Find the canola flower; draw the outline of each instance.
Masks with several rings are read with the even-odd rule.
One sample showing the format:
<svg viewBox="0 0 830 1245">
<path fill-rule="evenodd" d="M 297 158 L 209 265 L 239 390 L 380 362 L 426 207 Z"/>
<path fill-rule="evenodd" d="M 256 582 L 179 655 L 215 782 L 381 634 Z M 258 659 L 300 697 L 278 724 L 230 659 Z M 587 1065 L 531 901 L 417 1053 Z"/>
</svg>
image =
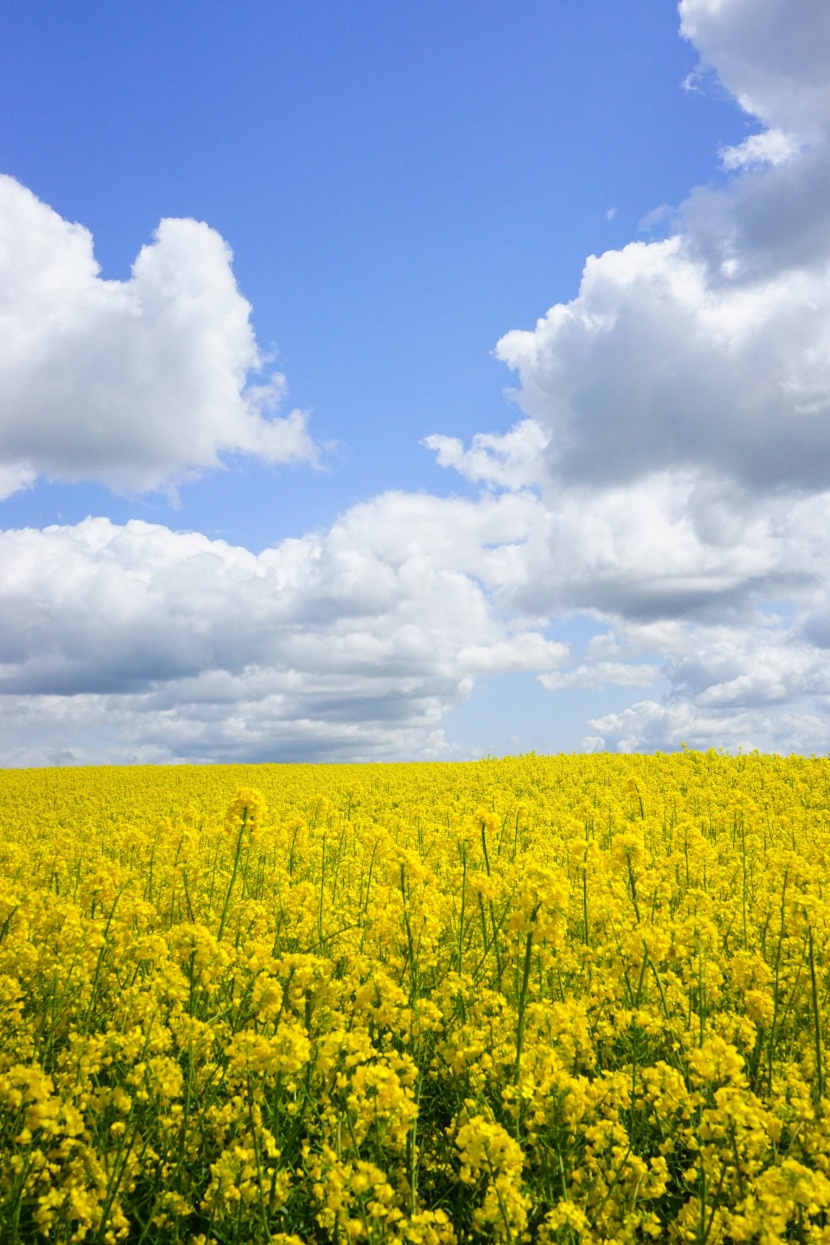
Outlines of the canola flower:
<svg viewBox="0 0 830 1245">
<path fill-rule="evenodd" d="M 469 1242 L 820 1242 L 830 1244 L 830 856 L 830 760 L 687 752 L 669 756 L 528 757 L 460 764 L 127 768 L 1 772 L 0 846 L 0 1242 L 34 1242 L 454 1245 Z"/>
</svg>

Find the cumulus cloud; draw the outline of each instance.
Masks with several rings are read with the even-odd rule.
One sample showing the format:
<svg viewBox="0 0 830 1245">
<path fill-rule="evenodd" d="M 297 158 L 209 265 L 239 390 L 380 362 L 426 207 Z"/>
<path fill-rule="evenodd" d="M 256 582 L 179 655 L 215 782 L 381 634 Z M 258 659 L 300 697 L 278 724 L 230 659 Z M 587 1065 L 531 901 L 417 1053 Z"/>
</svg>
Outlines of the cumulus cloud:
<svg viewBox="0 0 830 1245">
<path fill-rule="evenodd" d="M 803 636 L 804 607 L 800 608 L 794 620 L 758 616 L 752 626 L 691 626 L 679 623 L 655 636 L 628 634 L 626 646 L 636 648 L 659 643 L 664 673 L 672 685 L 661 701 L 640 700 L 627 709 L 592 720 L 588 747 L 609 747 L 627 751 L 677 748 L 683 743 L 696 747 L 722 746 L 784 751 L 827 751 L 830 746 L 830 678 L 821 648 Z M 826 600 L 827 584 L 820 591 Z"/>
<path fill-rule="evenodd" d="M 811 267 L 777 272 L 751 282 L 720 273 L 715 277 L 687 236 L 678 235 L 660 243 L 637 243 L 588 261 L 578 297 L 571 304 L 555 306 L 533 330 L 514 330 L 499 342 L 497 355 L 520 374 L 520 405 L 549 436 L 553 466 L 564 480 L 601 483 L 636 478 L 661 469 L 698 467 L 734 479 L 753 489 L 826 488 L 830 481 L 830 265 L 824 256 Z"/>
<path fill-rule="evenodd" d="M 0 497 L 28 485 L 39 475 L 64 481 L 95 480 L 117 490 L 154 490 L 219 464 L 222 454 L 242 452 L 270 462 L 313 461 L 316 453 L 300 411 L 279 417 L 274 414 L 285 387 L 281 375 L 267 371 L 250 323 L 250 307 L 237 288 L 231 267 L 231 252 L 218 233 L 205 224 L 185 219 L 163 219 L 152 242 L 140 250 L 128 281 L 102 280 L 88 229 L 66 221 L 12 178 L 0 175 Z"/>
<path fill-rule="evenodd" d="M 460 439 L 437 434 L 427 436 L 422 444 L 434 451 L 440 466 L 453 469 L 470 481 L 493 487 L 518 489 L 539 484 L 542 455 L 548 444 L 549 438 L 538 423 L 531 419 L 522 421 L 505 434 L 475 434 L 469 448 L 465 448 Z"/>
<path fill-rule="evenodd" d="M 0 534 L 0 694 L 3 700 L 0 752 L 8 765 L 50 761 L 69 751 L 72 759 L 264 759 L 429 756 L 447 752 L 441 724 L 448 709 L 468 695 L 477 674 L 557 668 L 567 657 L 567 647 L 493 609 L 485 585 L 468 568 L 477 565 L 483 577 L 505 541 L 521 537 L 528 520 L 524 499 L 508 496 L 477 503 L 388 494 L 353 509 L 325 534 L 290 540 L 259 555 L 207 537 L 134 521 L 120 527 L 105 519 L 88 519 L 79 525 Z"/>
<path fill-rule="evenodd" d="M 257 555 L 224 542 L 135 521 L 120 527 L 107 520 L 0 534 L 0 757 L 8 764 L 52 763 L 57 760 L 375 759 L 450 756 L 444 731 L 447 712 L 469 695 L 479 675 L 536 671 L 545 689 L 669 686 L 665 696 L 591 722 L 587 746 L 631 749 L 714 742 L 750 746 L 830 746 L 830 680 L 825 671 L 830 635 L 830 585 L 824 552 L 830 543 L 830 497 L 820 494 L 745 511 L 720 494 L 673 496 L 665 479 L 634 488 L 568 496 L 566 506 L 529 489 L 484 492 L 475 500 L 391 492 L 350 509 L 326 532 L 286 541 Z M 576 613 L 605 621 L 607 628 L 579 653 L 556 637 L 557 620 Z M 587 521 L 590 501 L 603 504 Z"/>
<path fill-rule="evenodd" d="M 548 690 L 634 681 L 660 670 L 670 687 L 664 696 L 594 720 L 584 746 L 628 750 L 716 744 L 806 750 L 830 747 L 830 682 L 824 670 L 830 627 L 830 579 L 826 555 L 830 526 L 830 10 L 823 0 L 681 0 L 681 31 L 700 51 L 702 71 L 714 72 L 747 113 L 765 128 L 719 154 L 731 177 L 723 187 L 695 189 L 676 213 L 676 231 L 662 242 L 640 242 L 588 259 L 576 299 L 555 305 L 532 329 L 510 331 L 498 344 L 497 355 L 517 373 L 524 444 L 533 443 L 526 422 L 537 424 L 535 478 L 543 516 L 515 567 L 510 589 L 521 608 L 565 614 L 575 610 L 614 624 L 577 665 L 540 676 Z M 500 459 L 493 444 L 455 449 L 442 460 L 484 480 L 481 449 Z M 523 462 L 523 486 L 530 487 L 535 465 Z"/>
<path fill-rule="evenodd" d="M 600 689 L 612 685 L 623 687 L 648 687 L 660 680 L 661 672 L 657 666 L 645 663 L 603 662 L 589 664 L 582 664 L 566 672 L 557 672 L 539 675 L 539 682 L 549 691 L 577 688 Z"/>
<path fill-rule="evenodd" d="M 498 343 L 497 355 L 519 374 L 518 402 L 548 438 L 548 459 L 562 481 L 596 483 L 637 479 L 655 471 L 694 468 L 737 481 L 751 490 L 830 488 L 830 137 L 830 8 L 821 0 L 792 5 L 782 0 L 682 0 L 682 30 L 746 110 L 769 127 L 721 155 L 738 174 L 725 188 L 696 190 L 679 212 L 680 229 L 664 241 L 635 243 L 588 259 L 577 298 L 554 306 L 532 329 L 511 331 Z"/>
<path fill-rule="evenodd" d="M 797 5 L 784 0 L 680 0 L 681 33 L 695 45 L 705 65 L 711 67 L 745 111 L 762 120 L 767 127 L 778 127 L 810 138 L 826 131 L 830 121 L 830 10 L 823 0 L 798 0 Z"/>
<path fill-rule="evenodd" d="M 751 135 L 741 144 L 722 148 L 719 152 L 724 169 L 731 170 L 754 167 L 767 164 L 774 165 L 782 163 L 796 153 L 798 148 L 792 136 L 778 129 L 770 129 L 758 134 Z"/>
</svg>

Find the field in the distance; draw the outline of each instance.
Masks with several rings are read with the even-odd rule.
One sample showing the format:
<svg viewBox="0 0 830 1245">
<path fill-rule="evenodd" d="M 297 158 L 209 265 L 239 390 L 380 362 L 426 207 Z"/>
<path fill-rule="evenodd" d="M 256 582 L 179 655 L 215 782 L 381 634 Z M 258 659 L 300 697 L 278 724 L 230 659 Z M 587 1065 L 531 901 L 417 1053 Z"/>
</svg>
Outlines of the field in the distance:
<svg viewBox="0 0 830 1245">
<path fill-rule="evenodd" d="M 0 1242 L 382 1242 L 552 1241 L 830 1242 L 830 1026 L 830 761 L 687 753 L 672 756 L 525 758 L 465 764 L 134 768 L 0 771 Z"/>
</svg>

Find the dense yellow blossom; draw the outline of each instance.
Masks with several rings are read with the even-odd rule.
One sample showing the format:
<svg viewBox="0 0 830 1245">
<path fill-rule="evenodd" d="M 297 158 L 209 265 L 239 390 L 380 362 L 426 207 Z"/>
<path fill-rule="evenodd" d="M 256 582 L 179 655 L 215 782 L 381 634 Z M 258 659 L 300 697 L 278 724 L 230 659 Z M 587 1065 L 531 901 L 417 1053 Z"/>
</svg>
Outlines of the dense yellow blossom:
<svg viewBox="0 0 830 1245">
<path fill-rule="evenodd" d="M 830 1244 L 830 1095 L 827 1059 L 830 1013 L 830 760 L 686 753 L 669 756 L 523 758 L 428 765 L 144 767 L 0 772 L 0 1241 L 208 1245 L 517 1242 L 804 1242 Z"/>
</svg>

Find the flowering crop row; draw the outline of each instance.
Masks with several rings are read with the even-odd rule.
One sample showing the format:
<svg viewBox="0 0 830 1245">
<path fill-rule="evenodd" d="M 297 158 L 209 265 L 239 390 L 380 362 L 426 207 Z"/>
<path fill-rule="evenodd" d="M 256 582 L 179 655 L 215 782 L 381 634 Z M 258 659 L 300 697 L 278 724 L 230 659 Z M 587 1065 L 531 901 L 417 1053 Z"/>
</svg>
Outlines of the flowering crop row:
<svg viewBox="0 0 830 1245">
<path fill-rule="evenodd" d="M 129 768 L 0 772 L 0 1241 L 301 1244 L 504 1242 L 830 1242 L 830 908 L 830 761 L 686 752 L 670 756 L 519 758 L 462 764 Z"/>
</svg>

